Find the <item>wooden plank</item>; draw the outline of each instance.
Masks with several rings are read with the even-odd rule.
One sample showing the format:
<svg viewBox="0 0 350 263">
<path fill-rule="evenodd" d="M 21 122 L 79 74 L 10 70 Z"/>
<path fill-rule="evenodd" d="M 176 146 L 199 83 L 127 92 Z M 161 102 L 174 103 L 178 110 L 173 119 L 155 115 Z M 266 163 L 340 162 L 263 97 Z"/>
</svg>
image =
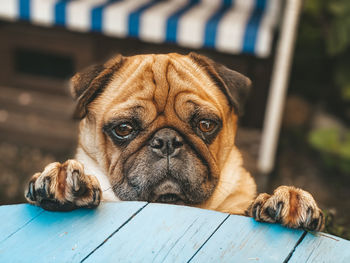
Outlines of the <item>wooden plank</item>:
<svg viewBox="0 0 350 263">
<path fill-rule="evenodd" d="M 0 227 L 0 243 L 8 238 L 22 228 L 32 220 L 42 213 L 44 211 L 36 206 L 26 205 L 5 205 L 0 207 L 1 222 Z"/>
<path fill-rule="evenodd" d="M 251 218 L 233 215 L 231 215 L 192 259 L 191 262 L 248 262 L 283 262 L 293 250 L 298 241 L 302 236 L 304 232 L 300 230 L 289 229 L 276 224 L 261 223 L 257 222 Z"/>
<path fill-rule="evenodd" d="M 4 242 L 0 244 L 0 262 L 79 262 L 97 247 L 101 244 L 114 232 L 145 206 L 146 202 L 120 202 L 118 203 L 103 203 L 96 209 L 81 209 L 70 212 L 48 212 L 46 211 L 37 217 L 24 227 L 18 231 Z"/>
<path fill-rule="evenodd" d="M 7 111 L 6 119 L 0 122 L 0 130 L 9 132 L 14 131 L 21 131 L 25 134 L 31 134 L 36 135 L 39 139 L 42 135 L 44 137 L 48 137 L 65 140 L 74 141 L 77 135 L 77 123 L 56 119 L 51 119 L 43 117 L 39 115 L 28 113 L 20 113 L 9 111 Z"/>
<path fill-rule="evenodd" d="M 25 88 L 16 88 L 10 87 L 0 86 L 0 100 L 1 110 L 5 110 L 23 113 L 34 113 L 43 116 L 56 119 L 68 121 L 73 121 L 73 114 L 75 106 L 75 103 L 72 98 L 69 97 L 67 90 L 67 96 L 56 95 L 35 91 Z"/>
<path fill-rule="evenodd" d="M 340 263 L 342 262 L 346 263 L 350 262 L 350 241 L 345 240 L 341 238 L 327 234 L 321 233 L 316 233 L 314 234 L 308 233 L 301 243 L 297 247 L 295 251 L 292 256 L 288 262 L 291 263 L 308 262 L 306 263 L 335 262 Z"/>
<path fill-rule="evenodd" d="M 141 211 L 135 218 L 113 236 L 102 246 L 86 259 L 86 262 L 187 262 L 192 256 L 220 225 L 228 216 L 227 214 L 195 208 L 181 206 L 158 204 L 149 204 L 146 208 Z"/>
<path fill-rule="evenodd" d="M 32 91 L 24 89 L 11 88 L 0 86 L 0 138 L 4 138 L 7 142 L 11 142 L 17 144 L 23 144 L 38 147 L 52 151 L 65 153 L 69 152 L 73 152 L 76 143 L 78 131 L 78 122 L 72 120 L 74 105 L 73 100 L 68 97 L 61 96 Z"/>
<path fill-rule="evenodd" d="M 14 23 L 4 23 L 0 29 L 0 39 L 2 40 L 0 44 L 0 57 L 5 59 L 5 66 L 6 74 L 0 73 L 1 80 L 5 80 L 1 84 L 6 84 L 19 87 L 29 87 L 46 92 L 49 90 L 57 94 L 67 94 L 62 80 L 31 75 L 21 74 L 15 66 L 15 59 L 14 55 L 17 50 L 29 50 L 42 52 L 62 56 L 69 57 L 73 60 L 74 72 L 78 71 L 87 66 L 91 65 L 96 60 L 95 53 L 96 44 L 93 35 L 67 31 L 66 29 L 58 27 L 51 27 L 47 28 L 33 25 L 23 22 L 18 22 Z"/>
<path fill-rule="evenodd" d="M 47 135 L 41 135 L 39 136 L 35 134 L 26 134 L 22 131 L 20 131 L 13 129 L 3 129 L 3 126 L 0 125 L 0 140 L 4 140 L 8 143 L 16 145 L 33 147 L 35 149 L 39 148 L 45 152 L 49 152 L 55 156 L 59 156 L 57 160 L 65 161 L 69 156 L 74 156 L 75 151 L 77 142 L 76 143 L 76 138 L 72 138 L 72 140 L 57 138 Z M 25 175 L 30 176 L 26 171 Z M 23 192 L 23 189 L 20 189 L 21 193 Z M 43 167 L 38 168 L 42 169 Z M 34 171 L 37 172 L 38 170 Z"/>
</svg>

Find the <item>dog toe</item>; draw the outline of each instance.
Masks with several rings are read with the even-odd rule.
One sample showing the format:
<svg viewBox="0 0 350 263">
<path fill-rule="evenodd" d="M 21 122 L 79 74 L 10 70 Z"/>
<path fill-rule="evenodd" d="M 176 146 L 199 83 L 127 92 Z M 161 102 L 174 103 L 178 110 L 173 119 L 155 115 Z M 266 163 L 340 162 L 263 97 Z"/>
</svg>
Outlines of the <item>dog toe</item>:
<svg viewBox="0 0 350 263">
<path fill-rule="evenodd" d="M 251 214 L 253 218 L 259 221 L 260 219 L 260 212 L 262 205 L 262 203 L 260 202 L 258 202 L 254 204 L 252 208 L 252 212 Z"/>
<path fill-rule="evenodd" d="M 73 189 L 76 192 L 78 192 L 80 188 L 79 177 L 79 172 L 78 170 L 74 170 L 72 173 L 72 179 L 73 185 L 72 183 Z"/>
<path fill-rule="evenodd" d="M 281 216 L 282 210 L 284 206 L 284 205 L 283 201 L 278 201 L 276 205 L 267 206 L 265 210 L 264 209 L 266 216 L 268 216 L 273 222 L 277 222 L 277 223 L 281 221 Z"/>
<path fill-rule="evenodd" d="M 66 179 L 67 187 L 73 192 L 74 196 L 77 196 L 82 195 L 85 189 L 84 185 L 86 184 L 86 180 L 83 167 L 80 163 L 75 160 L 68 160 L 61 166 L 65 169 L 66 175 Z"/>
<path fill-rule="evenodd" d="M 44 178 L 35 184 L 35 194 L 37 198 L 35 198 L 39 200 L 43 199 L 47 199 L 51 198 L 52 194 L 50 192 L 50 187 L 51 181 L 50 177 L 45 176 Z"/>
<path fill-rule="evenodd" d="M 36 198 L 34 186 L 34 182 L 31 181 L 29 184 L 27 189 L 26 192 L 25 196 L 27 200 L 34 202 L 36 201 Z"/>
<path fill-rule="evenodd" d="M 320 210 L 316 211 L 310 207 L 309 206 L 307 213 L 307 218 L 303 224 L 303 228 L 307 230 L 314 231 L 318 231 L 322 229 L 324 224 L 324 216 L 322 211 Z"/>
</svg>

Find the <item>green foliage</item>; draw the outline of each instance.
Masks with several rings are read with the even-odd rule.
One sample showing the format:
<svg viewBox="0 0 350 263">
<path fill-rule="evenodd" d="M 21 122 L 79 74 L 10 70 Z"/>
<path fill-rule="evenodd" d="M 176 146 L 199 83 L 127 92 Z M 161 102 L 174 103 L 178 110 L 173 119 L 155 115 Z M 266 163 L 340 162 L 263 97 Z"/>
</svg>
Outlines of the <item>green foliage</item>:
<svg viewBox="0 0 350 263">
<path fill-rule="evenodd" d="M 299 30 L 293 79 L 291 83 L 297 93 L 300 93 L 311 101 L 320 105 L 327 111 L 334 115 L 345 123 L 350 123 L 350 0 L 304 0 L 304 8 Z M 336 128 L 312 130 L 309 134 L 308 140 L 309 144 L 323 156 L 324 161 L 327 165 L 345 173 L 350 175 L 350 133 Z"/>
<path fill-rule="evenodd" d="M 321 152 L 324 160 L 327 165 L 336 168 L 342 172 L 350 174 L 350 131 L 342 132 L 335 128 L 328 128 L 326 129 L 317 129 L 310 132 L 309 137 L 309 142 L 313 147 Z"/>
<path fill-rule="evenodd" d="M 325 232 L 328 233 L 338 236 L 340 236 L 346 239 L 350 240 L 350 230 L 348 226 L 348 222 L 346 222 L 346 219 L 338 216 L 334 214 L 334 211 L 324 210 L 323 211 L 326 220 L 325 225 Z M 319 234 L 323 234 L 319 232 L 315 235 Z"/>
<path fill-rule="evenodd" d="M 322 34 L 326 43 L 328 54 L 332 56 L 341 54 L 343 52 L 349 47 L 350 41 L 350 0 L 306 0 L 305 3 L 305 14 L 317 22 L 320 27 L 319 28 L 322 32 Z"/>
<path fill-rule="evenodd" d="M 350 59 L 349 54 L 344 54 L 345 58 L 339 60 L 339 61 L 336 66 L 335 73 L 335 83 L 339 86 L 341 94 L 342 97 L 345 101 L 350 102 Z"/>
<path fill-rule="evenodd" d="M 326 57 L 333 63 L 334 69 L 333 73 L 334 83 L 337 87 L 343 100 L 350 102 L 350 53 L 349 49 L 350 45 L 350 0 L 305 0 L 304 13 L 302 18 L 301 27 L 302 35 L 301 33 L 302 42 L 307 42 L 311 45 L 317 45 L 316 42 L 321 42 L 324 46 L 324 54 L 319 54 Z"/>
</svg>

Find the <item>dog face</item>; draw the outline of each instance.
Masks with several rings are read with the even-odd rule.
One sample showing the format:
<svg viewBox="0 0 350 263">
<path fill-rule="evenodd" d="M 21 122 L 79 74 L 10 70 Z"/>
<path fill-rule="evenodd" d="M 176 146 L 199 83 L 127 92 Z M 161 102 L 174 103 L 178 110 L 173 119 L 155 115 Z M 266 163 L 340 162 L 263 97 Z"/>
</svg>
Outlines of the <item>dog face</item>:
<svg viewBox="0 0 350 263">
<path fill-rule="evenodd" d="M 80 146 L 95 160 L 108 176 L 115 195 L 122 200 L 133 200 L 187 204 L 200 204 L 209 199 L 220 181 L 222 170 L 231 160 L 228 156 L 234 147 L 237 119 L 246 96 L 250 82 L 246 77 L 221 65 L 216 64 L 207 58 L 190 52 L 188 56 L 176 54 L 158 55 L 142 55 L 130 57 L 117 56 L 104 64 L 91 67 L 72 78 L 72 92 L 78 103 L 75 115 L 82 119 L 80 126 Z"/>
</svg>

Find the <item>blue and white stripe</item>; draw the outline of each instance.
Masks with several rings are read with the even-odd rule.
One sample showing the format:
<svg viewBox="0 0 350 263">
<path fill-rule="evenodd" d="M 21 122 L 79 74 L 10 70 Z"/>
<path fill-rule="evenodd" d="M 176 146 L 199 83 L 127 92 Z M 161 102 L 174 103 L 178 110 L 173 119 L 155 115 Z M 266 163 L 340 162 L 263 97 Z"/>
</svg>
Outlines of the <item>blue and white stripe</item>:
<svg viewBox="0 0 350 263">
<path fill-rule="evenodd" d="M 0 0 L 0 18 L 8 20 L 26 20 L 32 23 L 45 26 L 64 26 L 71 30 L 87 32 L 96 31 L 110 36 L 121 37 L 135 37 L 145 41 L 160 43 L 165 42 L 176 43 L 182 46 L 194 48 L 204 47 L 217 49 L 219 51 L 235 54 L 250 54 L 260 57 L 267 57 L 270 53 L 274 33 L 277 23 L 280 10 L 280 0 L 169 0 L 165 1 L 155 0 Z"/>
</svg>

